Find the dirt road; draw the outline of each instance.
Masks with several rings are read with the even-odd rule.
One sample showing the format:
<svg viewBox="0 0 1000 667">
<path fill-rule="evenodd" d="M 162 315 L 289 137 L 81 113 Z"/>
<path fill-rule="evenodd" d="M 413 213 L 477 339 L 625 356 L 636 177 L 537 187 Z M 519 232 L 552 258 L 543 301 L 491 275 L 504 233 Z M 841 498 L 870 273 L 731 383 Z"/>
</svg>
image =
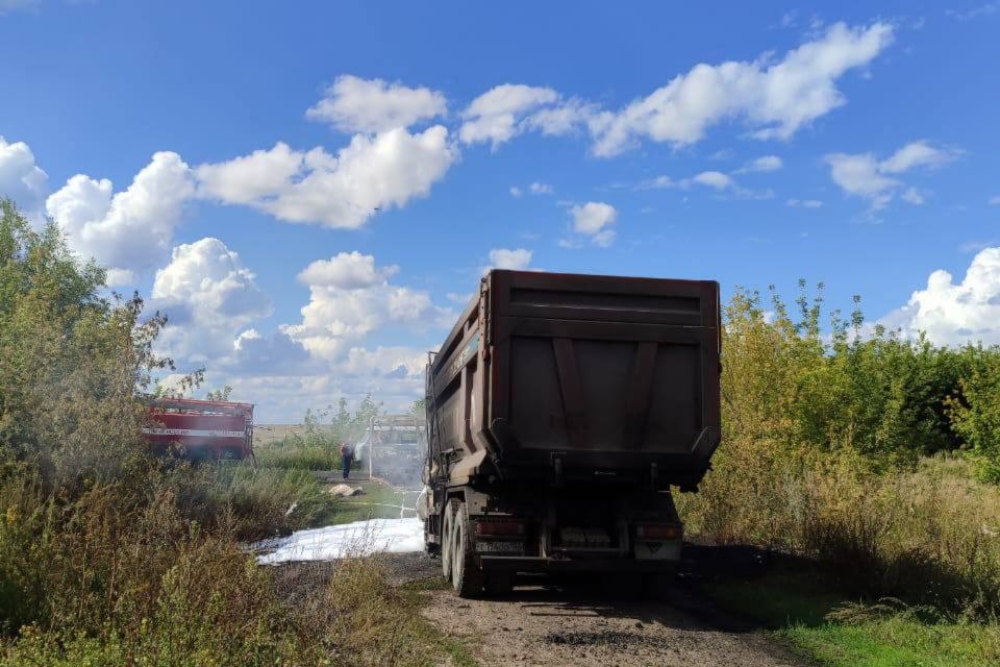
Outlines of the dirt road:
<svg viewBox="0 0 1000 667">
<path fill-rule="evenodd" d="M 633 667 L 644 665 L 698 667 L 800 667 L 803 661 L 739 621 L 724 616 L 699 597 L 680 589 L 665 602 L 610 601 L 603 594 L 572 589 L 551 589 L 537 586 L 518 589 L 512 596 L 499 600 L 462 601 L 447 591 L 431 592 L 431 601 L 423 613 L 449 635 L 465 638 L 482 667 L 532 666 Z"/>
<path fill-rule="evenodd" d="M 803 667 L 809 663 L 766 637 L 750 623 L 722 612 L 701 593 L 702 582 L 718 579 L 721 572 L 729 576 L 749 575 L 763 567 L 754 553 L 690 546 L 677 584 L 663 600 L 616 599 L 613 587 L 602 587 L 596 577 L 588 584 L 551 581 L 545 578 L 523 579 L 512 594 L 499 599 L 461 600 L 449 590 L 430 590 L 419 593 L 427 598 L 421 613 L 444 634 L 462 640 L 481 667 L 533 666 L 538 667 L 637 667 L 646 665 L 696 667 Z M 440 579 L 440 563 L 422 553 L 380 554 L 390 586 Z M 292 597 L 305 599 L 323 589 L 337 565 L 330 562 L 295 564 L 279 569 L 283 587 Z"/>
</svg>

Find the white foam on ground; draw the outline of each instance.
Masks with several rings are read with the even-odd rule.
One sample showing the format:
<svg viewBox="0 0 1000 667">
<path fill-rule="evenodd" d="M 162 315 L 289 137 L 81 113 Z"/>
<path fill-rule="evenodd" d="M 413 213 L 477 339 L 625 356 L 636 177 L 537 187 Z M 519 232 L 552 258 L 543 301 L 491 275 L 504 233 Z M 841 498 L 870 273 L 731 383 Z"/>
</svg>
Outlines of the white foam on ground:
<svg viewBox="0 0 1000 667">
<path fill-rule="evenodd" d="M 261 564 L 274 564 L 286 562 L 335 560 L 347 557 L 365 556 L 380 552 L 397 553 L 419 552 L 424 550 L 424 524 L 419 518 L 403 518 L 399 519 L 375 519 L 295 532 L 290 536 L 255 544 L 254 549 L 273 550 L 257 558 Z"/>
</svg>

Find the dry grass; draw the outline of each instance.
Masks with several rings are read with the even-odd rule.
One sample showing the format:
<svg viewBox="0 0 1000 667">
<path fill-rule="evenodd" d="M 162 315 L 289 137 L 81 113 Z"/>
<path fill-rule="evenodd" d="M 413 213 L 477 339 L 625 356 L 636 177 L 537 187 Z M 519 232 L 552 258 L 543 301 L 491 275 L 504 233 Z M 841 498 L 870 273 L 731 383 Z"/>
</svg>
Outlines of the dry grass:
<svg viewBox="0 0 1000 667">
<path fill-rule="evenodd" d="M 924 461 L 918 469 L 876 475 L 855 464 L 848 455 L 827 457 L 820 463 L 805 465 L 801 457 L 776 458 L 770 448 L 740 442 L 730 443 L 698 496 L 682 497 L 681 508 L 692 529 L 725 543 L 754 543 L 813 558 L 847 576 L 860 593 L 878 598 L 889 596 L 952 611 L 963 611 L 984 617 L 1000 609 L 1000 495 L 996 488 L 974 482 L 960 462 L 937 459 Z"/>
<path fill-rule="evenodd" d="M 254 446 L 265 449 L 277 442 L 296 437 L 303 438 L 306 434 L 306 426 L 303 424 L 257 424 L 254 428 Z"/>
<path fill-rule="evenodd" d="M 83 665 L 227 666 L 360 665 L 429 665 L 437 653 L 427 627 L 420 619 L 415 596 L 389 585 L 378 559 L 350 559 L 336 566 L 329 583 L 291 599 L 275 569 L 257 565 L 235 537 L 233 513 L 227 513 L 209 530 L 184 517 L 171 490 L 159 490 L 148 504 L 118 486 L 99 486 L 67 505 L 46 496 L 34 485 L 19 483 L 0 488 L 0 602 L 5 640 L 0 637 L 0 666 L 49 665 L 64 667 Z"/>
</svg>

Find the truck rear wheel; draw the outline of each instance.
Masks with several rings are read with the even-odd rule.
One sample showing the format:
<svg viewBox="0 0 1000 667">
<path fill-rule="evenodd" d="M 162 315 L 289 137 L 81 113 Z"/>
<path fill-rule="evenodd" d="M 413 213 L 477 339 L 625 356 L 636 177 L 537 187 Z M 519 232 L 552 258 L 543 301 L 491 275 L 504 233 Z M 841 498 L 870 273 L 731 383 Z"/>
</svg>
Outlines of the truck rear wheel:
<svg viewBox="0 0 1000 667">
<path fill-rule="evenodd" d="M 468 515 L 465 507 L 460 505 L 455 513 L 453 537 L 452 580 L 455 591 L 463 598 L 472 598 L 481 597 L 483 590 L 483 574 L 481 569 L 475 561 L 475 553 Z"/>
<path fill-rule="evenodd" d="M 449 581 L 451 580 L 452 572 L 453 542 L 453 532 L 455 512 L 455 503 L 448 501 L 445 506 L 443 514 L 441 536 L 441 552 L 442 570 L 444 578 Z"/>
</svg>

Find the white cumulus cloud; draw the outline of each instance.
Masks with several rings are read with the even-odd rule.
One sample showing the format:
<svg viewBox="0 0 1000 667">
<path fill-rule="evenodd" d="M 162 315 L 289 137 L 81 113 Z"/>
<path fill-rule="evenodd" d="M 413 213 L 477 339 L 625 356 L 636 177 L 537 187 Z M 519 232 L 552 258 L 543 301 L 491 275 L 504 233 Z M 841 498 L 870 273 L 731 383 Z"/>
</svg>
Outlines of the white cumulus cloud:
<svg viewBox="0 0 1000 667">
<path fill-rule="evenodd" d="M 399 266 L 376 267 L 374 256 L 364 255 L 357 251 L 341 253 L 331 259 L 314 261 L 298 275 L 299 281 L 305 284 L 350 290 L 368 288 L 382 284 L 399 271 Z"/>
<path fill-rule="evenodd" d="M 269 151 L 261 151 L 223 163 L 203 165 L 197 168 L 202 196 L 232 204 L 247 204 L 289 222 L 320 224 L 331 228 L 360 228 L 380 209 L 405 206 L 411 199 L 428 196 L 434 183 L 442 179 L 459 155 L 449 142 L 447 128 L 437 125 L 415 134 L 399 127 L 373 136 L 355 135 L 349 144 L 334 156 L 319 147 L 306 152 L 293 151 L 281 142 Z"/>
<path fill-rule="evenodd" d="M 582 234 L 593 235 L 614 224 L 617 218 L 617 211 L 613 206 L 602 202 L 589 202 L 581 206 L 574 206 L 571 210 L 574 231 Z"/>
<path fill-rule="evenodd" d="M 560 98 L 559 94 L 553 89 L 545 87 L 535 87 L 518 84 L 502 84 L 475 98 L 462 113 L 463 123 L 459 131 L 459 138 L 467 144 L 490 142 L 494 149 L 526 129 L 523 122 L 529 113 L 557 102 Z M 551 129 L 555 129 L 555 124 L 545 124 Z"/>
<path fill-rule="evenodd" d="M 340 359 L 353 344 L 386 325 L 400 325 L 419 330 L 445 323 L 450 326 L 453 314 L 449 309 L 436 307 L 426 291 L 391 284 L 389 280 L 397 271 L 397 267 L 378 267 L 373 256 L 346 252 L 311 264 L 298 275 L 299 281 L 310 288 L 310 302 L 301 309 L 302 323 L 281 325 L 280 330 L 294 340 L 300 343 L 316 357 L 329 360 Z"/>
<path fill-rule="evenodd" d="M 958 283 L 948 271 L 938 270 L 930 274 L 926 288 L 914 292 L 905 306 L 883 318 L 882 323 L 892 329 L 900 328 L 905 335 L 913 337 L 924 331 L 932 342 L 939 344 L 956 345 L 980 341 L 985 344 L 1000 344 L 1000 247 L 988 247 L 978 252 L 967 269 L 965 277 Z"/>
<path fill-rule="evenodd" d="M 509 191 L 512 196 L 516 198 L 520 197 L 526 192 L 535 195 L 549 195 L 554 193 L 554 188 L 548 184 L 540 182 L 532 182 L 527 187 L 515 186 L 511 186 Z"/>
<path fill-rule="evenodd" d="M 896 174 L 905 172 L 917 167 L 940 167 L 954 160 L 959 156 L 959 152 L 952 149 L 934 147 L 924 140 L 920 140 L 908 144 L 898 150 L 891 156 L 880 163 L 879 170 L 884 173 Z"/>
<path fill-rule="evenodd" d="M 26 215 L 33 216 L 38 213 L 48 189 L 48 176 L 35 162 L 35 158 L 29 146 L 23 142 L 9 143 L 0 135 L 0 198 L 10 197 Z"/>
<path fill-rule="evenodd" d="M 254 274 L 242 264 L 238 254 L 216 238 L 208 237 L 189 244 L 181 244 L 174 248 L 170 263 L 156 272 L 152 289 L 150 307 L 166 313 L 169 319 L 160 343 L 168 353 L 189 361 L 215 361 L 231 349 L 238 333 L 251 322 L 271 315 L 272 301 L 256 283 Z"/>
<path fill-rule="evenodd" d="M 525 270 L 529 268 L 532 257 L 532 251 L 523 248 L 513 249 L 496 248 L 489 251 L 489 258 L 492 268 L 516 270 Z"/>
<path fill-rule="evenodd" d="M 774 195 L 770 189 L 759 191 L 749 189 L 742 186 L 731 176 L 722 172 L 712 170 L 699 173 L 694 176 L 677 180 L 665 175 L 640 182 L 634 188 L 638 190 L 657 189 L 675 189 L 688 190 L 694 187 L 706 187 L 714 190 L 721 196 L 731 196 L 742 199 L 771 199 Z"/>
<path fill-rule="evenodd" d="M 665 86 L 615 112 L 604 112 L 591 120 L 590 127 L 595 136 L 594 153 L 599 156 L 611 156 L 623 152 L 644 138 L 680 146 L 700 141 L 710 127 L 728 119 L 742 119 L 758 138 L 787 139 L 804 126 L 847 102 L 835 82 L 848 71 L 868 65 L 893 42 L 893 27 L 880 21 L 869 26 L 850 27 L 842 23 L 830 26 L 823 35 L 787 53 L 778 61 L 766 56 L 752 62 L 729 61 L 718 65 L 698 64 L 687 73 L 678 75 Z"/>
<path fill-rule="evenodd" d="M 707 171 L 698 174 L 691 179 L 693 183 L 706 186 L 711 187 L 717 190 L 722 190 L 734 187 L 735 183 L 731 177 L 723 173 L 716 171 Z"/>
<path fill-rule="evenodd" d="M 303 168 L 304 155 L 292 149 L 285 143 L 279 142 L 271 150 L 258 150 L 248 155 L 235 158 L 227 162 L 201 165 L 195 170 L 199 183 L 199 191 L 202 196 L 217 199 L 229 204 L 252 204 L 264 201 L 281 191 Z"/>
<path fill-rule="evenodd" d="M 571 231 L 578 235 L 589 238 L 592 244 L 601 247 L 607 247 L 613 244 L 617 234 L 613 228 L 618 218 L 618 213 L 614 206 L 603 202 L 588 202 L 582 205 L 574 205 L 570 210 L 572 222 Z M 574 239 L 564 239 L 559 243 L 564 247 L 579 247 L 579 241 Z"/>
<path fill-rule="evenodd" d="M 897 176 L 916 168 L 936 168 L 951 162 L 961 154 L 958 150 L 934 147 L 923 139 L 906 145 L 885 159 L 879 160 L 874 153 L 849 154 L 837 153 L 825 155 L 825 161 L 830 168 L 831 178 L 845 193 L 869 200 L 873 210 L 884 208 L 905 185 Z M 925 198 L 917 189 L 912 187 L 902 192 L 901 198 L 912 204 L 922 204 Z"/>
<path fill-rule="evenodd" d="M 780 157 L 772 155 L 766 155 L 755 159 L 736 171 L 736 173 L 770 172 L 780 170 L 783 166 L 783 162 Z"/>
<path fill-rule="evenodd" d="M 365 79 L 350 75 L 345 75 L 337 78 L 327 91 L 324 98 L 306 112 L 307 118 L 329 123 L 341 131 L 351 133 L 373 133 L 406 127 L 447 114 L 447 104 L 443 94 L 425 87 L 411 88 L 398 83 L 388 83 L 381 79 Z"/>
<path fill-rule="evenodd" d="M 140 274 L 151 270 L 168 254 L 176 227 L 181 223 L 185 204 L 194 195 L 195 187 L 191 171 L 178 154 L 171 152 L 157 152 L 147 166 L 137 173 L 131 185 L 126 190 L 113 193 L 113 183 L 107 179 L 96 180 L 85 175 L 75 175 L 59 190 L 50 195 L 46 201 L 47 212 L 65 232 L 69 246 L 85 258 L 91 258 L 111 270 L 110 278 Z"/>
</svg>

